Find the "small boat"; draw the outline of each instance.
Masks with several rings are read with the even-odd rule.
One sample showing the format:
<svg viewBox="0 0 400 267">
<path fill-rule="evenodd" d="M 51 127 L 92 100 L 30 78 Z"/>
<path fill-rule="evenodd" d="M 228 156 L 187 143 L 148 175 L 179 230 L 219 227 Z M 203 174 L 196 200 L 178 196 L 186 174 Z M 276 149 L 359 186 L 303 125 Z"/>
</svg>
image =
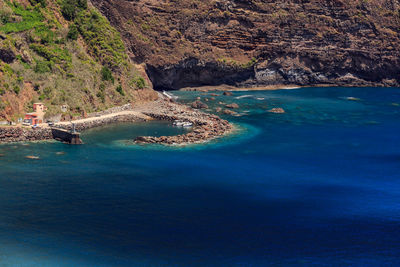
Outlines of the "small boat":
<svg viewBox="0 0 400 267">
<path fill-rule="evenodd" d="M 173 123 L 174 126 L 181 127 L 192 127 L 193 125 L 193 123 L 187 121 L 179 120 L 175 120 Z"/>
</svg>

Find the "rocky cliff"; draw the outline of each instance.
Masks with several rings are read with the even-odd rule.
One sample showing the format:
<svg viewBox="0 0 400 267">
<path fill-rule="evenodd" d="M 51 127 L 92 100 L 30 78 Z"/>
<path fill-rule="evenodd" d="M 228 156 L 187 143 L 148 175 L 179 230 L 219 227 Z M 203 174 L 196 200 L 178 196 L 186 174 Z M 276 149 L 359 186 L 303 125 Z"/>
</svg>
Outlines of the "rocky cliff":
<svg viewBox="0 0 400 267">
<path fill-rule="evenodd" d="M 145 63 L 148 74 L 156 88 L 175 89 L 190 86 L 225 84 L 240 86 L 259 86 L 279 84 L 313 85 L 318 84 L 365 86 L 400 86 L 400 5 L 398 0 L 284 0 L 280 1 L 262 0 L 92 0 L 93 4 L 105 15 L 121 34 L 131 57 L 136 63 Z"/>
</svg>

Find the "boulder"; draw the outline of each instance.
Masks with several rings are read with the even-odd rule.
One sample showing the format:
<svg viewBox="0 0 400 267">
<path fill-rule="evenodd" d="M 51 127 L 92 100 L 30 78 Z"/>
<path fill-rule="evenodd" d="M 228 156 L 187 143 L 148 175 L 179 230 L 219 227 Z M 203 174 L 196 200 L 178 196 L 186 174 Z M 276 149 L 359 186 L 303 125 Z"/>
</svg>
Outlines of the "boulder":
<svg viewBox="0 0 400 267">
<path fill-rule="evenodd" d="M 208 107 L 209 106 L 204 103 L 198 100 L 197 100 L 195 101 L 191 104 L 191 106 L 192 108 L 197 109 L 207 109 Z"/>
<path fill-rule="evenodd" d="M 232 92 L 226 91 L 222 94 L 225 96 L 231 96 L 234 94 Z"/>
</svg>

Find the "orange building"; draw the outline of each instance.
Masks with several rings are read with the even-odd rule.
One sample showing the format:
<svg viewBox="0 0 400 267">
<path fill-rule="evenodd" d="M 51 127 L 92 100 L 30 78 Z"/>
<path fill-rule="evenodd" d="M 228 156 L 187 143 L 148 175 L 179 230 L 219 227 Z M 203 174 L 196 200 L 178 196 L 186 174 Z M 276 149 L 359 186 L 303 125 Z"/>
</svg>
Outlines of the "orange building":
<svg viewBox="0 0 400 267">
<path fill-rule="evenodd" d="M 39 119 L 36 113 L 27 113 L 25 116 L 24 120 L 24 124 L 27 125 L 34 125 L 39 124 L 43 122 L 41 119 Z"/>
<path fill-rule="evenodd" d="M 44 113 L 45 115 L 46 108 L 43 103 L 34 103 L 33 106 L 34 112 L 30 113 L 28 113 L 25 115 L 24 122 L 25 125 L 36 125 L 42 123 L 43 123 Z"/>
</svg>

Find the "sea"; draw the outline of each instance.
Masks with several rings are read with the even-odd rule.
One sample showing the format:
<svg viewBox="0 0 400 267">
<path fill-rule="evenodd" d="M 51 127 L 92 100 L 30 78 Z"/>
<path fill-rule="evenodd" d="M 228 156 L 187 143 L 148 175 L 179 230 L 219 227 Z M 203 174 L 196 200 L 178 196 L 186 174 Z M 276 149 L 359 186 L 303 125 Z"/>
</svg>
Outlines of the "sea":
<svg viewBox="0 0 400 267">
<path fill-rule="evenodd" d="M 358 88 L 324 87 L 286 90 L 233 92 L 233 96 L 223 96 L 221 92 L 172 92 L 183 103 L 192 103 L 198 96 L 210 107 L 204 111 L 217 114 L 215 108 L 232 102 L 239 105 L 236 116 L 220 115 L 235 125 L 235 131 L 229 135 L 204 144 L 170 147 L 159 145 L 137 145 L 131 140 L 140 135 L 172 135 L 184 133 L 191 130 L 174 127 L 168 122 L 114 124 L 82 132 L 83 146 L 74 146 L 54 141 L 0 145 L 0 266 L 294 266 L 400 266 L 400 88 Z M 273 107 L 286 110 L 283 114 L 269 112 Z"/>
</svg>

